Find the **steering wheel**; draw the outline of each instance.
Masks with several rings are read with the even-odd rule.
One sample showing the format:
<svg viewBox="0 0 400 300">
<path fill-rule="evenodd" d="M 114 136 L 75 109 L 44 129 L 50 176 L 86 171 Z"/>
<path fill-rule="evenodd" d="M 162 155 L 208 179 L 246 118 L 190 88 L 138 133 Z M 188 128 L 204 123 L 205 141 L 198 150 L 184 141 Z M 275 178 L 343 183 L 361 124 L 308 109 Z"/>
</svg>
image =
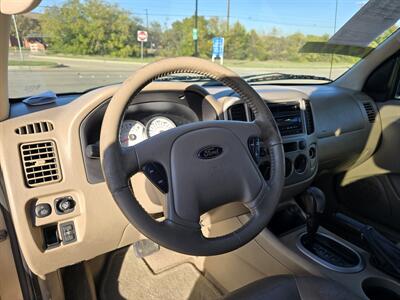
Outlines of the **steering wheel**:
<svg viewBox="0 0 400 300">
<path fill-rule="evenodd" d="M 282 140 L 270 110 L 255 90 L 235 73 L 224 67 L 202 59 L 189 57 L 166 59 L 144 66 L 128 78 L 112 98 L 105 113 L 101 129 L 100 148 L 102 167 L 108 188 L 117 204 L 130 223 L 147 237 L 160 245 L 175 251 L 191 255 L 204 256 L 221 254 L 237 249 L 250 241 L 266 227 L 278 203 L 284 185 L 284 156 Z M 128 148 L 122 148 L 119 141 L 119 129 L 125 110 L 137 94 L 150 82 L 160 77 L 177 73 L 192 73 L 206 76 L 216 80 L 231 88 L 254 111 L 255 121 L 251 122 L 229 121 L 207 121 L 188 124 L 166 131 Z M 157 221 L 147 214 L 136 199 L 130 183 L 130 177 L 139 172 L 150 162 L 157 163 L 163 167 L 167 176 L 168 188 L 165 207 L 165 220 Z M 231 202 L 241 202 L 249 209 L 250 219 L 242 227 L 231 233 L 221 236 L 209 238 L 202 234 L 200 223 L 200 216 L 210 210 Z M 267 149 L 270 157 L 270 178 L 266 182 L 253 158 L 248 146 L 249 138 L 259 137 Z"/>
</svg>

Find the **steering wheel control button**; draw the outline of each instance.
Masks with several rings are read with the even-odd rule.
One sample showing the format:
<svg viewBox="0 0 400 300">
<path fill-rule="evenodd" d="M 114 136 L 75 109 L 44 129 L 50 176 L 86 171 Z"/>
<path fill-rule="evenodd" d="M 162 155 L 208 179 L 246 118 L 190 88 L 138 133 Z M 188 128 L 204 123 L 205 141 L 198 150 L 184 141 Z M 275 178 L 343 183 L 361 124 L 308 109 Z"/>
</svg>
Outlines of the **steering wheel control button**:
<svg viewBox="0 0 400 300">
<path fill-rule="evenodd" d="M 142 170 L 143 172 L 150 181 L 163 193 L 167 193 L 168 191 L 168 183 L 166 173 L 164 169 L 160 164 L 156 163 L 148 163 L 146 164 L 145 164 Z"/>
<path fill-rule="evenodd" d="M 262 151 L 261 152 L 261 147 L 260 138 L 258 137 L 250 137 L 248 140 L 248 147 L 251 154 L 256 163 L 259 164 Z M 265 148 L 264 151 L 262 152 L 265 152 Z"/>
<path fill-rule="evenodd" d="M 64 196 L 66 197 L 61 197 L 56 199 L 55 201 L 55 205 L 57 214 L 64 214 L 68 213 L 73 212 L 76 204 L 75 200 L 70 196 Z"/>
<path fill-rule="evenodd" d="M 52 209 L 50 205 L 46 203 L 42 203 L 35 206 L 35 213 L 36 217 L 41 218 L 42 218 L 46 217 L 50 215 L 52 211 Z"/>
<path fill-rule="evenodd" d="M 60 224 L 60 230 L 63 244 L 68 244 L 73 242 L 77 240 L 77 238 L 74 223 L 75 222 L 71 221 L 69 222 L 68 222 Z"/>
</svg>

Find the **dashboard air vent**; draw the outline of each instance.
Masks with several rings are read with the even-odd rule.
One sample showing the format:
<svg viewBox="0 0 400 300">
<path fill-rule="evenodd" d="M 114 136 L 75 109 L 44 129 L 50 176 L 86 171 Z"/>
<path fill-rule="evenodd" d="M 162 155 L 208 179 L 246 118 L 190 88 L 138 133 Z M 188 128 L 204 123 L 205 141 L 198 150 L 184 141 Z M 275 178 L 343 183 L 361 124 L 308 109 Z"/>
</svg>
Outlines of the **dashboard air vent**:
<svg viewBox="0 0 400 300">
<path fill-rule="evenodd" d="M 315 129 L 314 123 L 312 110 L 311 106 L 310 101 L 305 101 L 305 114 L 306 122 L 307 134 L 311 134 L 314 133 Z"/>
<path fill-rule="evenodd" d="M 25 143 L 20 145 L 20 151 L 25 177 L 26 184 L 31 188 L 61 181 L 62 178 L 60 168 L 55 141 L 42 141 L 41 142 Z"/>
<path fill-rule="evenodd" d="M 286 136 L 300 134 L 303 132 L 303 123 L 300 106 L 298 102 L 291 102 L 287 103 L 269 103 L 268 106 L 275 119 L 277 125 L 282 136 Z"/>
<path fill-rule="evenodd" d="M 373 106 L 370 102 L 363 102 L 363 105 L 368 117 L 368 119 L 370 123 L 374 123 L 376 118 L 376 112 Z"/>
<path fill-rule="evenodd" d="M 247 121 L 246 111 L 245 106 L 244 104 L 235 104 L 228 108 L 228 118 L 229 120 L 242 121 Z"/>
<path fill-rule="evenodd" d="M 15 132 L 20 135 L 25 135 L 34 134 L 52 131 L 54 127 L 53 128 L 53 124 L 47 121 L 41 121 L 43 122 L 38 122 L 32 123 L 19 127 L 15 129 Z"/>
</svg>

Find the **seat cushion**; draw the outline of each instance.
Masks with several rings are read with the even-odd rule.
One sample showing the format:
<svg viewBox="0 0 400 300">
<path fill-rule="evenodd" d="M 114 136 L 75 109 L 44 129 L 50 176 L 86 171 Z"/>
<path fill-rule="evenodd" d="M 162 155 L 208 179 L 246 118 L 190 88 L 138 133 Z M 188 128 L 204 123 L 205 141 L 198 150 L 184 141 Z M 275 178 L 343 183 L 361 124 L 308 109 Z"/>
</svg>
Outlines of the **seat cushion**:
<svg viewBox="0 0 400 300">
<path fill-rule="evenodd" d="M 224 299 L 229 300 L 247 299 L 252 300 L 284 300 L 288 299 L 293 300 L 317 300 L 321 299 L 326 300 L 342 300 L 361 299 L 339 284 L 331 280 L 313 276 L 302 276 L 282 275 L 265 278 L 250 284 L 239 289 L 226 296 Z"/>
</svg>

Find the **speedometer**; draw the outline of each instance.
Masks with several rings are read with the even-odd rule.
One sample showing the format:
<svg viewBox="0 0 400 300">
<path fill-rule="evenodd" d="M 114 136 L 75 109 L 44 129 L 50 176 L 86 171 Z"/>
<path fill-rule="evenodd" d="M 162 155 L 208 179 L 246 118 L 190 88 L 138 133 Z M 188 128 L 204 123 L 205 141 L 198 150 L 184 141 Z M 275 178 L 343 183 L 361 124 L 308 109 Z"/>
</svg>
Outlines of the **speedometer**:
<svg viewBox="0 0 400 300">
<path fill-rule="evenodd" d="M 120 133 L 120 142 L 123 148 L 124 147 L 129 147 L 135 145 L 140 142 L 146 139 L 145 126 L 140 122 L 133 120 L 124 120 L 121 126 Z"/>
<path fill-rule="evenodd" d="M 156 117 L 152 119 L 147 123 L 146 132 L 148 137 L 152 137 L 160 133 L 176 127 L 175 123 L 171 120 L 169 118 L 163 117 Z"/>
</svg>

